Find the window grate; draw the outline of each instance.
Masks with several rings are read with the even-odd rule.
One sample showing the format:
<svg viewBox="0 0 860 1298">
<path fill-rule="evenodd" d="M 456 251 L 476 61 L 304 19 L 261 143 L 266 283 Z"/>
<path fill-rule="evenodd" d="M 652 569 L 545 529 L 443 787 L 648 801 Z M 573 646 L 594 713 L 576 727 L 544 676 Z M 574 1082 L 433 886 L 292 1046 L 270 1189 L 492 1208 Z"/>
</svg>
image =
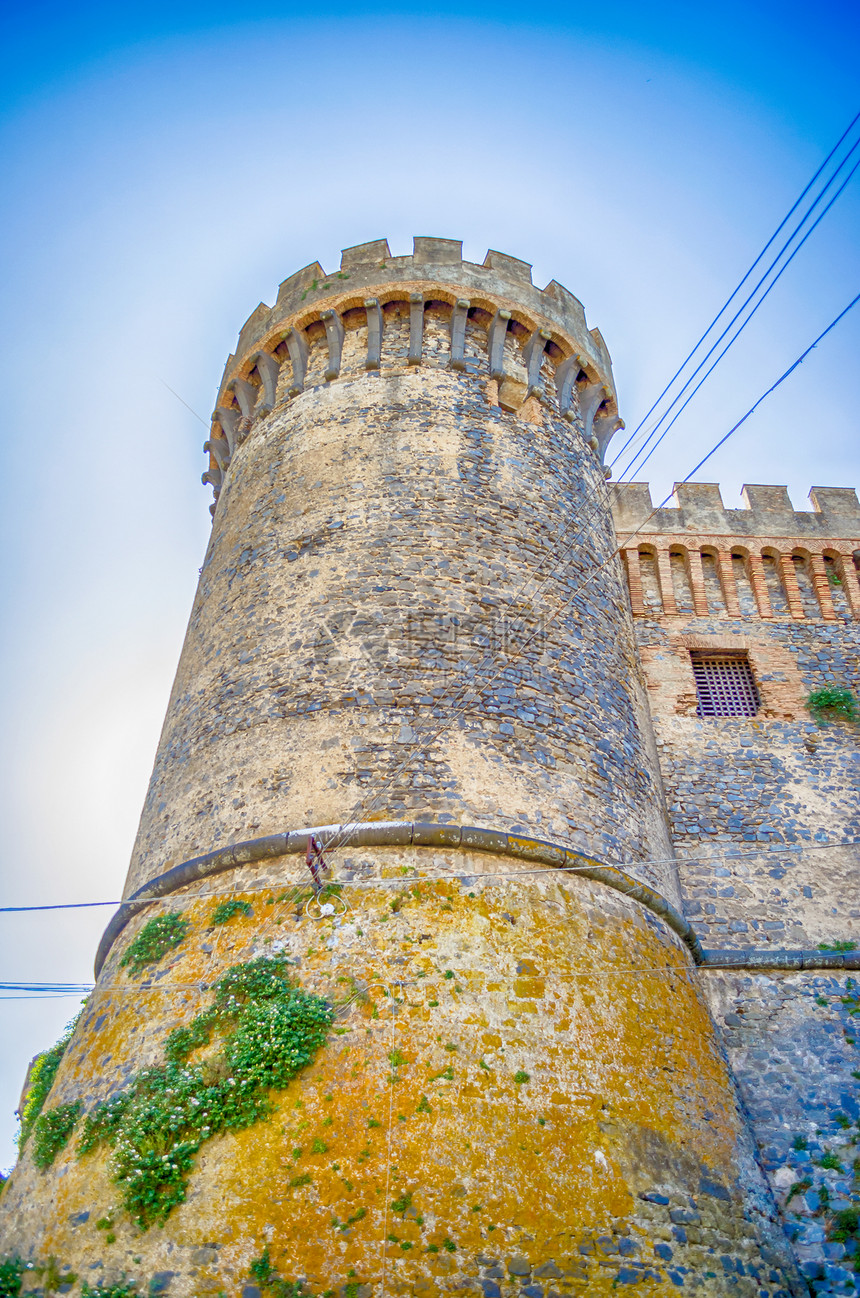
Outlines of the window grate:
<svg viewBox="0 0 860 1298">
<path fill-rule="evenodd" d="M 751 667 L 746 657 L 739 655 L 717 655 L 692 653 L 691 657 L 698 698 L 697 716 L 705 718 L 712 717 L 753 717 L 759 711 L 760 701 Z"/>
</svg>

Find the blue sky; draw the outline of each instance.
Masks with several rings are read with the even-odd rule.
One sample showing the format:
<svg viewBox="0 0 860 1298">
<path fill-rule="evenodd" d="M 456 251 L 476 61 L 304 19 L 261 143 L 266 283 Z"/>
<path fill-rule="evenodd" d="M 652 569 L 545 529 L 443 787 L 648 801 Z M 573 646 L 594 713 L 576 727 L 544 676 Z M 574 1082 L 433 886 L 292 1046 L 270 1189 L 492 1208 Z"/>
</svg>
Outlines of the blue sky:
<svg viewBox="0 0 860 1298">
<path fill-rule="evenodd" d="M 272 6 L 186 5 L 32 5 L 5 16 L 0 47 L 3 287 L 0 336 L 5 367 L 2 497 L 3 862 L 0 895 L 8 905 L 119 896 L 206 538 L 209 495 L 199 484 L 206 430 L 164 385 L 170 385 L 205 420 L 238 329 L 260 299 L 272 303 L 278 282 L 313 259 L 335 268 L 341 247 L 382 236 L 403 253 L 416 233 L 463 238 L 465 255 L 480 261 L 490 246 L 533 262 L 536 283 L 557 278 L 580 297 L 613 354 L 622 414 L 632 428 L 740 277 L 859 106 L 859 10 L 849 3 L 595 4 L 581 10 L 505 4 Z M 762 311 L 647 467 L 656 496 L 668 491 L 859 290 L 860 175 L 793 263 Z M 707 468 L 734 506 L 742 482 L 786 482 L 799 509 L 810 486 L 857 484 L 859 308 Z M 0 918 L 0 978 L 86 981 L 105 912 Z M 76 1003 L 0 1001 L 0 1167 L 13 1161 L 14 1108 L 29 1057 L 54 1039 Z"/>
</svg>

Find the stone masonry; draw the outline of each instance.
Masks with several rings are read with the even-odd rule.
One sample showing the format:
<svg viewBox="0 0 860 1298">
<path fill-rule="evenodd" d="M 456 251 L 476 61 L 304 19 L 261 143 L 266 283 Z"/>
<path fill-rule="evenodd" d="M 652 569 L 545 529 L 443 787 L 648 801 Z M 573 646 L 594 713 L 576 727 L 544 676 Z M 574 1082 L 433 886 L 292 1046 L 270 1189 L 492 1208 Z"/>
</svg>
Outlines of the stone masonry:
<svg viewBox="0 0 860 1298">
<path fill-rule="evenodd" d="M 817 723 L 806 704 L 809 694 L 828 686 L 860 691 L 860 509 L 853 489 L 812 488 L 809 512 L 794 512 L 784 486 L 746 486 L 743 509 L 725 510 L 716 484 L 679 483 L 672 507 L 654 511 L 647 485 L 633 483 L 614 488 L 613 508 L 663 775 L 686 917 L 718 960 L 751 958 L 784 966 L 779 973 L 755 967 L 702 971 L 703 982 L 749 1113 L 756 1139 L 804 1273 L 816 1293 L 855 1293 L 857 1238 L 840 1239 L 839 1214 L 852 1213 L 860 1202 L 855 1168 L 860 1054 L 854 1020 L 860 1013 L 856 980 L 825 969 L 793 974 L 801 949 L 855 945 L 860 937 L 860 749 L 857 725 L 836 716 Z M 701 718 L 698 714 L 691 653 L 744 652 L 754 673 L 761 706 L 753 717 Z"/>
<path fill-rule="evenodd" d="M 472 265 L 454 240 L 418 238 L 411 256 L 393 256 L 384 240 L 345 250 L 337 272 L 307 266 L 246 321 L 218 391 L 207 450 L 214 522 L 120 907 L 98 949 L 96 986 L 34 1112 L 39 1064 L 25 1087 L 26 1144 L 0 1201 L 0 1276 L 19 1276 L 22 1292 L 226 1298 L 377 1298 L 469 1292 L 489 1298 L 583 1298 L 637 1285 L 644 1292 L 786 1298 L 808 1292 L 854 1293 L 857 991 L 857 732 L 850 721 L 817 724 L 804 700 L 824 683 L 857 689 L 860 513 L 852 491 L 815 488 L 812 513 L 794 514 L 782 488 L 747 488 L 747 509 L 725 512 L 715 486 L 684 484 L 673 509 L 654 511 L 644 485 L 612 486 L 603 453 L 620 423 L 609 352 L 578 301 L 556 281 L 538 290 L 525 262 L 494 252 Z M 692 654 L 743 654 L 757 691 L 753 715 L 700 717 Z M 327 1025 L 321 1036 L 297 1026 L 303 1006 Z"/>
</svg>

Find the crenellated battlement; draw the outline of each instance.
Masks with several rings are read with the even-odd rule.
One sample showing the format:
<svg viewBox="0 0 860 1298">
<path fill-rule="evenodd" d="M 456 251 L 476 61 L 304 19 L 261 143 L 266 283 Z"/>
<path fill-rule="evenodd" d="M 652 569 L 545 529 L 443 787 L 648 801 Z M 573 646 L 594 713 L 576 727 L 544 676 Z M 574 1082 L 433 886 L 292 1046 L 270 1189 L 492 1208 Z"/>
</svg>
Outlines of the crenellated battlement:
<svg viewBox="0 0 860 1298">
<path fill-rule="evenodd" d="M 785 485 L 747 485 L 741 490 L 745 508 L 725 509 L 717 483 L 676 483 L 672 507 L 654 509 L 647 483 L 616 484 L 612 490 L 613 512 L 620 550 L 625 563 L 633 614 L 650 618 L 666 616 L 787 618 L 794 621 L 860 619 L 860 586 L 857 559 L 860 554 L 860 506 L 854 488 L 815 487 L 810 490 L 813 511 L 794 511 Z"/>
<path fill-rule="evenodd" d="M 719 484 L 690 482 L 675 484 L 672 505 L 654 510 L 649 484 L 634 482 L 615 485 L 612 492 L 614 517 L 619 536 L 640 528 L 649 535 L 679 535 L 685 533 L 703 533 L 733 537 L 860 538 L 860 503 L 854 488 L 813 487 L 808 494 L 814 508 L 810 511 L 795 511 L 784 485 L 745 485 L 742 490 L 743 508 L 729 510 L 723 505 Z"/>
<path fill-rule="evenodd" d="M 318 262 L 302 269 L 281 284 L 274 307 L 260 304 L 241 329 L 236 351 L 228 358 L 214 413 L 212 434 L 204 448 L 211 456 L 203 481 L 213 486 L 216 497 L 233 456 L 257 420 L 310 389 L 370 372 L 402 373 L 423 365 L 445 368 L 485 383 L 488 401 L 532 423 L 540 419 L 541 409 L 574 422 L 601 462 L 611 436 L 623 424 L 619 417 L 610 357 L 599 330 L 588 328 L 581 302 L 554 280 L 542 290 L 532 284 L 530 265 L 508 255 L 489 250 L 481 266 L 462 259 L 461 241 L 417 237 L 412 255 L 392 257 L 387 240 L 372 241 L 343 251 L 340 270 L 327 275 Z"/>
</svg>

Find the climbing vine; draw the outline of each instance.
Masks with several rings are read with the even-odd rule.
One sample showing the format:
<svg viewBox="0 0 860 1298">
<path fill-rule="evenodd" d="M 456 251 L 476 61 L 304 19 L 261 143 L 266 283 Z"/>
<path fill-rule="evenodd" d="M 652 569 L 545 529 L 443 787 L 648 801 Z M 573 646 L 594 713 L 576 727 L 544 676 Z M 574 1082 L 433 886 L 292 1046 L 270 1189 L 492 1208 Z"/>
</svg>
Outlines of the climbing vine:
<svg viewBox="0 0 860 1298">
<path fill-rule="evenodd" d="M 59 1040 L 35 1060 L 30 1076 L 30 1082 L 22 1109 L 18 1139 L 19 1149 L 23 1149 L 33 1131 L 55 1079 L 58 1069 L 83 1010 L 67 1025 Z"/>
<path fill-rule="evenodd" d="M 131 975 L 138 975 L 144 970 L 147 964 L 155 963 L 184 940 L 191 927 L 190 921 L 176 912 L 169 912 L 149 920 L 141 929 L 129 945 L 120 962 L 122 968 L 128 967 Z"/>
<path fill-rule="evenodd" d="M 174 1030 L 166 1040 L 166 1064 L 140 1071 L 125 1090 L 97 1106 L 86 1117 L 78 1147 L 79 1157 L 104 1143 L 112 1148 L 113 1179 L 121 1188 L 123 1204 L 142 1230 L 165 1220 L 173 1208 L 184 1200 L 194 1158 L 203 1143 L 222 1131 L 243 1129 L 269 1116 L 274 1109 L 268 1091 L 281 1089 L 312 1060 L 325 1039 L 334 1014 L 327 1002 L 290 982 L 286 957 L 262 957 L 229 969 L 216 985 L 214 1003 L 185 1027 Z M 217 1033 L 219 1049 L 199 1062 L 188 1062 L 193 1051 L 211 1045 Z"/>
<path fill-rule="evenodd" d="M 53 1162 L 58 1153 L 66 1146 L 82 1110 L 81 1101 L 76 1102 L 58 1106 L 51 1110 L 41 1113 L 35 1122 L 32 1157 L 35 1164 L 41 1170 L 47 1169 Z"/>
<path fill-rule="evenodd" d="M 222 925 L 227 923 L 237 914 L 251 915 L 253 907 L 246 901 L 234 898 L 223 901 L 216 906 L 212 913 L 210 921 L 212 925 Z"/>
<path fill-rule="evenodd" d="M 17 1256 L 8 1256 L 0 1260 L 0 1298 L 17 1298 L 21 1291 L 23 1279 L 27 1264 Z"/>
</svg>

